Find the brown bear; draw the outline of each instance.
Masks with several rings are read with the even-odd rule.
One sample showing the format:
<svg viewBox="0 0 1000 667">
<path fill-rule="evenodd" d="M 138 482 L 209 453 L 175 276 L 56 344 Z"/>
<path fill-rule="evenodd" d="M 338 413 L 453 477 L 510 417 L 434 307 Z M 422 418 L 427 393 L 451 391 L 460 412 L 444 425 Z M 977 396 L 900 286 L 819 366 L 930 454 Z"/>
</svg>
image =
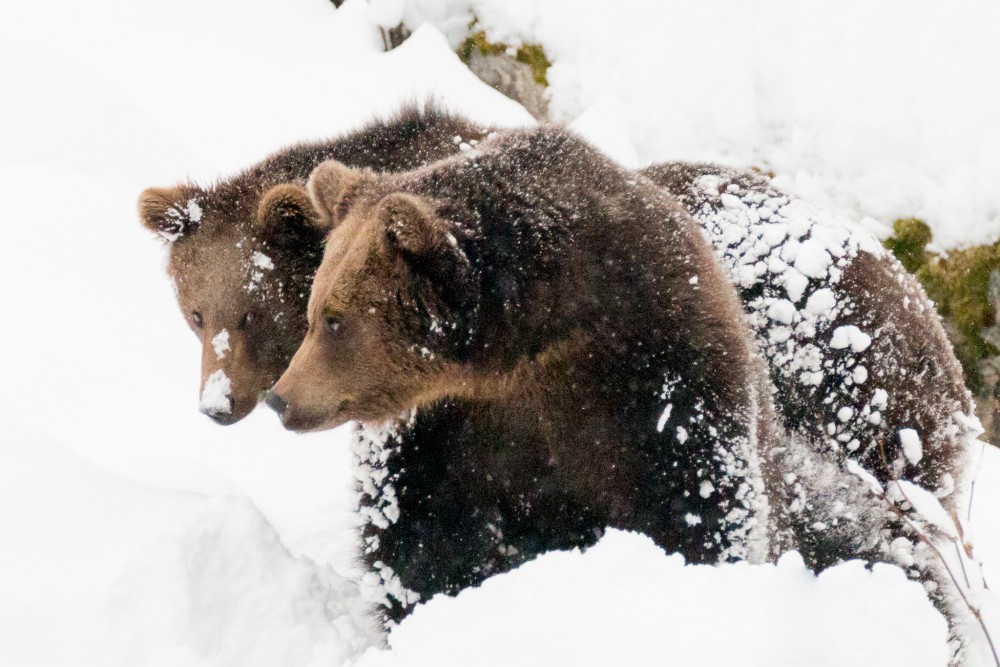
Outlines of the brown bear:
<svg viewBox="0 0 1000 667">
<path fill-rule="evenodd" d="M 507 133 L 469 154 L 403 175 L 378 175 L 327 162 L 313 173 L 309 186 L 313 208 L 334 228 L 313 287 L 308 337 L 267 400 L 294 431 L 328 428 L 352 419 L 374 424 L 414 408 L 458 401 L 479 413 L 480 434 L 496 435 L 494 455 L 538 448 L 535 460 L 551 457 L 547 480 L 589 511 L 598 524 L 644 531 L 666 548 L 705 562 L 754 552 L 741 540 L 737 549 L 704 535 L 734 535 L 730 509 L 741 505 L 741 538 L 766 524 L 769 540 L 757 542 L 758 557 L 794 542 L 820 567 L 851 557 L 906 559 L 915 574 L 936 589 L 936 600 L 953 621 L 959 614 L 947 574 L 904 517 L 892 514 L 893 494 L 871 495 L 866 478 L 841 470 L 840 441 L 848 453 L 862 449 L 825 425 L 823 443 L 795 438 L 771 450 L 778 430 L 759 421 L 750 429 L 746 415 L 769 416 L 754 366 L 717 269 L 695 242 L 686 216 L 645 181 L 615 167 L 583 143 L 561 130 Z M 851 375 L 852 383 L 830 387 L 827 397 L 865 384 L 856 357 L 871 345 L 871 337 L 852 323 L 855 303 L 827 304 L 814 284 L 807 307 L 815 327 L 839 318 L 826 347 L 854 356 L 794 369 Z M 788 252 L 784 259 L 810 277 L 840 284 L 829 265 L 864 261 L 853 237 L 815 226 L 785 233 L 801 243 L 802 262 Z M 919 464 L 903 433 L 885 446 Z M 957 430 L 948 450 L 934 460 L 955 464 L 961 439 Z M 718 457 L 720 438 L 731 445 L 734 423 L 743 448 Z M 747 518 L 746 489 L 753 489 L 762 512 Z M 929 352 L 948 362 L 947 348 L 936 348 L 931 317 Z M 834 410 L 841 424 L 848 422 L 843 397 Z M 881 401 L 871 401 L 864 417 L 886 409 Z M 670 470 L 688 470 L 682 481 L 670 480 Z M 661 436 L 666 424 L 678 424 L 672 438 Z M 916 474 L 950 474 L 931 465 Z M 808 240 L 822 241 L 827 261 Z M 790 275 L 775 283 L 790 292 Z M 826 303 L 826 322 L 815 304 Z M 704 478 L 706 461 L 717 466 Z M 875 374 L 881 357 L 869 359 Z M 791 324 L 781 313 L 771 319 Z"/>
<path fill-rule="evenodd" d="M 646 168 L 640 172 L 672 193 L 697 217 L 738 290 L 760 346 L 768 358 L 778 407 L 786 428 L 856 461 L 884 484 L 897 478 L 913 481 L 932 491 L 949 510 L 957 510 L 964 489 L 966 443 L 982 432 L 973 414 L 972 401 L 940 319 L 918 282 L 877 242 L 836 215 L 778 190 L 763 175 L 707 164 L 669 163 Z"/>
<path fill-rule="evenodd" d="M 324 159 L 337 159 L 346 163 L 381 170 L 406 170 L 471 147 L 490 131 L 429 104 L 423 110 L 411 104 L 392 117 L 330 141 L 300 144 L 281 151 L 240 173 L 205 189 L 188 183 L 170 188 L 151 188 L 142 193 L 138 206 L 143 224 L 170 243 L 168 272 L 173 280 L 182 314 L 202 343 L 201 410 L 220 424 L 232 424 L 247 415 L 282 373 L 305 332 L 305 306 L 311 280 L 321 257 L 324 231 L 312 225 L 312 217 L 301 215 L 308 204 L 289 183 L 304 183 L 311 170 Z"/>
<path fill-rule="evenodd" d="M 139 201 L 142 224 L 169 243 L 169 270 L 183 316 L 203 343 L 202 410 L 220 424 L 232 424 L 249 413 L 282 372 L 304 336 L 309 285 L 321 258 L 325 231 L 301 188 L 313 168 L 328 157 L 384 171 L 407 169 L 473 147 L 491 131 L 427 103 L 421 108 L 409 105 L 387 121 L 379 121 L 337 139 L 288 147 L 238 174 L 205 189 L 192 184 L 145 190 Z M 444 402 L 382 432 L 360 431 L 357 442 L 360 512 L 367 516 L 365 553 L 374 570 L 363 582 L 387 618 L 400 619 L 418 597 L 459 590 L 548 550 L 590 545 L 601 535 L 605 525 L 546 477 L 547 463 L 535 450 L 497 452 L 496 443 L 485 438 L 474 406 Z M 486 475 L 501 481 L 510 470 L 520 470 L 523 480 L 533 479 L 530 507 L 500 483 L 484 488 L 468 482 Z"/>
<path fill-rule="evenodd" d="M 485 497 L 498 493 L 523 514 L 553 503 L 546 490 L 586 511 L 587 523 L 645 532 L 665 548 L 698 563 L 773 556 L 772 527 L 762 465 L 776 439 L 767 378 L 733 289 L 689 215 L 651 182 L 619 167 L 567 131 L 549 128 L 505 132 L 465 154 L 402 175 L 378 174 L 327 161 L 313 173 L 308 186 L 314 208 L 332 228 L 310 298 L 308 334 L 289 367 L 266 399 L 289 429 L 304 431 L 330 428 L 354 419 L 374 426 L 411 411 L 461 403 L 477 416 L 479 443 L 472 443 L 484 463 L 456 482 Z M 541 518 L 557 525 L 572 523 L 573 514 Z M 521 546 L 490 536 L 500 550 Z M 431 497 L 437 490 L 422 480 L 414 480 Z M 458 533 L 465 542 L 480 538 Z"/>
<path fill-rule="evenodd" d="M 745 312 L 768 362 L 778 414 L 791 439 L 807 443 L 783 463 L 795 475 L 780 511 L 795 513 L 788 523 L 799 526 L 795 544 L 812 568 L 821 569 L 850 557 L 891 561 L 907 569 L 910 576 L 923 581 L 951 623 L 955 663 L 961 660 L 964 639 L 957 620 L 970 621 L 963 597 L 935 548 L 954 551 L 921 514 L 911 511 L 912 491 L 898 481 L 915 483 L 932 492 L 956 521 L 966 513 L 968 482 L 967 450 L 982 431 L 956 359 L 937 312 L 917 281 L 875 240 L 835 214 L 783 192 L 758 173 L 710 164 L 669 163 L 646 168 L 640 172 L 673 194 L 697 218 L 740 295 Z M 874 477 L 870 495 L 884 506 L 884 514 L 870 513 L 871 523 L 857 531 L 836 512 L 825 491 L 845 477 L 834 473 L 841 467 L 849 474 Z M 886 537 L 863 545 L 865 534 Z"/>
</svg>

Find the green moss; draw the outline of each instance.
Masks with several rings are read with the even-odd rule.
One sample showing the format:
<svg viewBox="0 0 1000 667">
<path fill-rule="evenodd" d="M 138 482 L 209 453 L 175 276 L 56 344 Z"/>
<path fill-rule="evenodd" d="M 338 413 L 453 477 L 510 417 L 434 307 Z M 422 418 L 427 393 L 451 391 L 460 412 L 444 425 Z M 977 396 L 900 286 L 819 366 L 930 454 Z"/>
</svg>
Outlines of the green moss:
<svg viewBox="0 0 1000 667">
<path fill-rule="evenodd" d="M 458 55 L 464 61 L 468 61 L 473 52 L 477 51 L 483 55 L 501 55 L 505 53 L 508 47 L 502 43 L 490 43 L 486 38 L 484 31 L 477 31 L 465 39 L 458 49 Z"/>
<path fill-rule="evenodd" d="M 915 273 L 919 268 L 927 263 L 925 248 L 932 238 L 931 231 L 925 223 L 916 219 L 911 218 L 898 220 L 894 224 L 894 235 L 885 241 L 885 245 L 901 262 L 908 271 Z"/>
<path fill-rule="evenodd" d="M 768 179 L 774 179 L 776 176 L 775 172 L 769 169 L 759 166 L 753 165 L 748 168 L 754 173 L 765 177 Z"/>
<path fill-rule="evenodd" d="M 996 245 L 979 246 L 951 252 L 944 256 L 927 251 L 926 247 L 931 239 L 931 232 L 925 223 L 915 219 L 896 220 L 893 236 L 884 243 L 910 272 L 915 274 L 940 312 L 959 335 L 953 342 L 956 354 L 963 367 L 969 389 L 978 394 L 985 390 L 979 368 L 981 360 L 998 354 L 998 350 L 983 339 L 982 330 L 995 324 L 995 313 L 989 299 L 990 274 L 1000 267 L 1000 248 Z"/>
<path fill-rule="evenodd" d="M 457 50 L 458 56 L 466 63 L 474 52 L 484 55 L 500 56 L 508 52 L 509 46 L 501 42 L 491 43 L 487 39 L 484 31 L 476 31 L 464 40 Z M 547 71 L 551 64 L 540 45 L 528 44 L 518 48 L 514 57 L 518 61 L 526 64 L 531 68 L 534 80 L 542 86 L 548 86 Z M 476 21 L 472 22 L 470 29 L 474 27 Z"/>
<path fill-rule="evenodd" d="M 544 87 L 548 87 L 547 71 L 551 64 L 544 51 L 540 45 L 529 44 L 521 46 L 517 52 L 516 59 L 530 66 L 533 73 L 533 77 L 536 82 Z"/>
</svg>

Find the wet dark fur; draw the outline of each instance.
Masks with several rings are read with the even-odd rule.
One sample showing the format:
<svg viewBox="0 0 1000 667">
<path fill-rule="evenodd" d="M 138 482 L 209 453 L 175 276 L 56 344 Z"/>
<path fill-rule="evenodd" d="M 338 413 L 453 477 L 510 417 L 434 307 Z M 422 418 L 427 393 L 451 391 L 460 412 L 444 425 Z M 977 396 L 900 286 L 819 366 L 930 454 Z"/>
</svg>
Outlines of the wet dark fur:
<svg viewBox="0 0 1000 667">
<path fill-rule="evenodd" d="M 485 145 L 479 158 L 453 159 L 379 182 L 371 201 L 392 192 L 406 192 L 433 201 L 471 265 L 476 292 L 474 313 L 445 303 L 451 284 L 419 283 L 415 293 L 401 285 L 400 302 L 411 306 L 409 331 L 426 332 L 420 343 L 441 357 L 472 369 L 485 385 L 497 383 L 499 396 L 448 401 L 417 413 L 416 421 L 391 443 L 387 471 L 399 498 L 400 520 L 383 531 L 369 525 L 365 537 L 380 539 L 367 556 L 371 565 L 389 564 L 406 586 L 425 597 L 439 591 L 459 591 L 544 550 L 591 544 L 606 525 L 644 532 L 668 551 L 683 553 L 690 562 L 712 562 L 737 557 L 724 516 L 744 504 L 720 457 L 728 444 L 753 439 L 766 452 L 772 438 L 766 375 L 756 358 L 734 293 L 688 214 L 651 183 L 621 169 L 568 132 L 547 128 L 529 132 L 509 132 Z M 447 322 L 462 321 L 462 340 L 433 337 L 428 311 Z M 674 406 L 666 429 L 657 433 L 656 424 L 667 402 Z M 715 488 L 708 498 L 698 492 L 706 480 Z M 678 442 L 677 426 L 688 429 L 687 441 Z M 673 393 L 663 398 L 665 378 L 670 377 Z M 397 604 L 389 613 L 395 619 L 407 612 Z M 421 266 L 413 272 L 433 274 L 437 266 Z M 751 390 L 759 390 L 759 406 L 752 405 Z M 742 464 L 742 453 L 727 452 Z"/>
<path fill-rule="evenodd" d="M 816 386 L 804 386 L 793 369 L 784 368 L 779 347 L 769 348 L 769 326 L 758 329 L 758 342 L 770 360 L 769 373 L 776 389 L 776 410 L 787 431 L 806 444 L 805 449 L 840 470 L 849 457 L 887 486 L 892 480 L 909 480 L 940 494 L 943 507 L 958 516 L 964 516 L 967 485 L 966 442 L 978 433 L 978 422 L 962 415 L 972 415 L 971 398 L 937 312 L 917 281 L 888 253 L 880 257 L 861 250 L 837 262 L 841 280 L 811 278 L 795 308 L 801 310 L 816 289 L 830 289 L 841 308 L 831 320 L 818 322 L 813 337 L 804 337 L 796 330 L 791 337 L 799 344 L 820 345 L 824 362 L 823 380 Z M 837 491 L 820 476 L 805 484 L 809 497 L 797 502 L 797 516 L 786 522 L 796 526 L 795 544 L 811 568 L 819 570 L 850 558 L 894 562 L 906 568 L 908 575 L 928 585 L 929 596 L 949 622 L 953 664 L 960 662 L 965 638 L 958 619 L 970 620 L 960 596 L 938 558 L 902 517 L 910 508 L 907 502 L 888 503 L 885 498 L 866 493 L 845 496 L 841 501 L 867 517 L 854 528 L 850 522 L 831 523 L 829 509 Z M 641 172 L 674 195 L 699 218 L 711 236 L 711 220 L 726 206 L 718 192 L 735 192 L 752 202 L 755 195 L 780 200 L 783 195 L 762 175 L 708 164 L 669 163 L 646 168 Z M 848 437 L 857 439 L 856 451 L 833 439 L 826 427 L 839 423 L 837 409 L 847 406 L 864 416 L 877 389 L 886 391 L 886 406 L 880 410 L 881 422 L 851 417 Z M 748 316 L 759 318 L 757 308 L 769 298 L 782 299 L 788 294 L 769 270 L 751 287 L 738 288 Z M 872 336 L 871 345 L 865 350 L 833 349 L 829 342 L 837 326 L 853 325 Z M 915 464 L 904 455 L 899 436 L 900 429 L 915 429 L 922 440 L 922 458 Z M 910 542 L 915 553 L 923 553 L 915 564 L 897 559 L 889 546 L 901 537 Z M 846 381 L 851 367 L 865 366 L 868 378 L 860 384 Z M 739 260 L 743 245 L 715 248 L 721 256 Z M 697 184 L 706 176 L 719 179 L 708 192 Z M 834 486 L 850 483 L 850 474 L 833 477 Z M 791 495 L 781 501 L 782 511 L 788 511 Z M 773 216 L 754 223 L 764 228 Z M 812 531 L 813 520 L 825 527 Z"/>
<path fill-rule="evenodd" d="M 914 481 L 935 490 L 945 474 L 950 474 L 958 486 L 964 477 L 964 453 L 959 432 L 947 437 L 942 426 L 951 423 L 954 411 L 972 414 L 971 400 L 962 372 L 938 315 L 918 283 L 889 255 L 879 258 L 863 251 L 844 266 L 841 282 L 835 286 L 838 296 L 853 303 L 853 313 L 839 315 L 827 330 L 843 325 L 855 325 L 864 331 L 876 333 L 872 345 L 861 353 L 845 350 L 837 353 L 841 358 L 851 356 L 870 371 L 866 386 L 854 390 L 858 409 L 864 406 L 867 393 L 858 390 L 873 387 L 884 389 L 889 397 L 881 424 L 867 424 L 859 434 L 863 446 L 851 456 L 883 483 L 896 478 Z M 778 366 L 770 365 L 771 378 L 776 388 L 776 407 L 788 431 L 804 433 L 820 447 L 829 439 L 824 426 L 836 420 L 837 405 L 824 401 L 837 388 L 828 382 L 815 387 L 805 387 Z M 722 207 L 717 198 L 708 198 L 693 185 L 702 175 L 722 175 L 721 191 L 731 182 L 753 192 L 768 193 L 777 192 L 767 178 L 751 171 L 740 171 L 709 164 L 669 163 L 645 168 L 642 173 L 677 197 L 691 211 L 707 206 Z M 915 465 L 904 458 L 897 434 L 903 428 L 914 428 L 923 438 L 923 459 Z M 739 292 L 745 306 L 762 294 L 780 290 L 767 282 Z M 953 509 L 960 492 L 941 499 L 946 508 Z M 812 280 L 799 307 L 816 286 L 828 286 L 828 282 Z M 819 337 L 830 337 L 827 332 L 819 331 Z"/>
</svg>

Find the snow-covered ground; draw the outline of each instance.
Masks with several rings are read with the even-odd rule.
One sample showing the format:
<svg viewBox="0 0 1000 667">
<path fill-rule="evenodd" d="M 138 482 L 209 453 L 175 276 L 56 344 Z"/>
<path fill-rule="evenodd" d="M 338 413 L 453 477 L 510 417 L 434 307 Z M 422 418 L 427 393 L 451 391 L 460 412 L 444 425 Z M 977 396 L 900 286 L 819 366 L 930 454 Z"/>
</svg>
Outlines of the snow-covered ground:
<svg viewBox="0 0 1000 667">
<path fill-rule="evenodd" d="M 951 3 L 905 0 L 848 0 L 820 5 L 792 0 L 710 0 L 699 2 L 628 0 L 374 0 L 388 21 L 401 17 L 412 26 L 427 20 L 443 30 L 454 45 L 463 39 L 473 18 L 492 41 L 542 43 L 554 64 L 548 74 L 552 94 L 550 113 L 566 122 L 596 104 L 614 116 L 642 165 L 666 157 L 759 166 L 778 174 L 783 185 L 815 201 L 846 209 L 857 216 L 870 216 L 883 233 L 895 218 L 917 216 L 929 222 L 939 249 L 995 241 L 1000 235 L 1000 124 L 1000 76 L 992 64 L 1000 62 L 1000 5 L 989 0 L 960 0 Z"/>
<path fill-rule="evenodd" d="M 918 588 L 894 567 L 847 564 L 815 577 L 791 554 L 775 566 L 687 567 L 640 536 L 613 532 L 587 553 L 552 553 L 457 597 L 430 600 L 389 635 L 390 651 L 366 648 L 379 641 L 357 598 L 348 433 L 291 436 L 265 411 L 224 429 L 197 413 L 200 348 L 175 310 L 160 245 L 138 226 L 134 204 L 141 189 L 184 179 L 208 182 L 295 140 L 331 136 L 428 94 L 473 118 L 500 125 L 532 122 L 524 109 L 480 83 L 457 60 L 449 43 L 469 21 L 470 2 L 368 3 L 351 0 L 336 12 L 327 0 L 103 0 L 81 3 L 4 3 L 0 10 L 0 192 L 5 233 L 0 259 L 0 654 L 2 665 L 242 665 L 334 665 L 357 658 L 360 665 L 556 664 L 943 665 L 944 624 Z M 640 3 L 529 2 L 474 3 L 482 23 L 495 39 L 541 41 L 551 53 L 552 110 L 628 165 L 683 157 L 765 165 L 806 195 L 870 215 L 875 232 L 896 215 L 925 215 L 946 246 L 991 239 L 1000 231 L 998 94 L 994 81 L 996 8 L 925 9 L 839 4 L 816 16 L 791 3 L 667 3 L 653 14 Z M 1000 583 L 1000 455 L 988 448 L 977 485 L 972 525 L 988 578 Z M 384 55 L 376 22 L 401 16 L 432 18 L 400 49 Z M 1000 620 L 991 597 L 984 601 L 988 618 Z"/>
</svg>

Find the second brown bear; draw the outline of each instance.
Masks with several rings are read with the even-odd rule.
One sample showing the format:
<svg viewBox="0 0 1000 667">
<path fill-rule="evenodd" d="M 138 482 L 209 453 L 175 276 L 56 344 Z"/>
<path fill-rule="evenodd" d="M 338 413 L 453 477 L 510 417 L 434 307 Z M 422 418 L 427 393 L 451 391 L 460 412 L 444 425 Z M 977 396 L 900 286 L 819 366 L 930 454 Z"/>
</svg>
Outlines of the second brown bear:
<svg viewBox="0 0 1000 667">
<path fill-rule="evenodd" d="M 539 546 L 566 547 L 591 541 L 605 525 L 646 533 L 665 549 L 704 564 L 743 559 L 760 562 L 774 554 L 777 527 L 772 524 L 763 462 L 779 439 L 770 402 L 770 384 L 733 289 L 693 220 L 674 199 L 645 179 L 619 167 L 572 134 L 556 128 L 505 132 L 461 156 L 401 175 L 379 174 L 325 162 L 309 179 L 313 207 L 333 229 L 312 288 L 307 338 L 268 398 L 287 427 L 300 431 L 330 428 L 354 419 L 375 426 L 415 409 L 437 412 L 458 400 L 477 426 L 467 439 L 453 438 L 447 451 L 389 451 L 397 470 L 405 471 L 408 486 L 386 506 L 385 523 L 370 530 L 376 569 L 389 563 L 404 580 L 435 588 L 421 571 L 437 571 L 470 547 L 486 563 Z M 439 499 L 464 492 L 472 506 L 448 506 Z M 446 464 L 462 459 L 463 476 L 455 478 Z M 420 511 L 424 502 L 440 504 L 438 515 Z M 453 522 L 451 540 L 436 533 Z M 468 584 L 476 568 L 462 574 Z"/>
</svg>

